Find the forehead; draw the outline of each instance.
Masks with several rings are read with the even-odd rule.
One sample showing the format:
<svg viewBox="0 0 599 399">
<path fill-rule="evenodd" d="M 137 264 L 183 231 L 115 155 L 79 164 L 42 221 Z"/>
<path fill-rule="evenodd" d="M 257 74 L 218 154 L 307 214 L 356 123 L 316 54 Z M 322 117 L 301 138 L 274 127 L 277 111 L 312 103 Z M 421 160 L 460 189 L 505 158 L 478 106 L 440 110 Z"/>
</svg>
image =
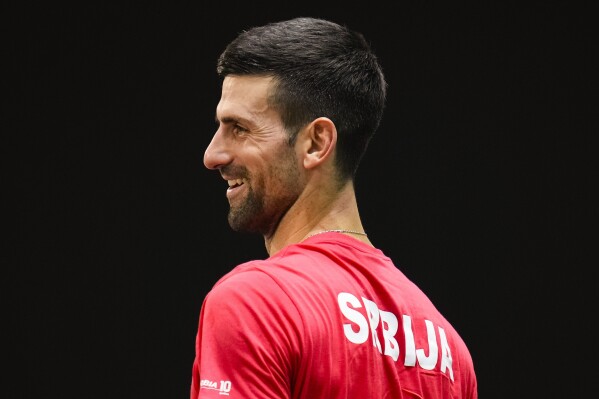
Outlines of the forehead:
<svg viewBox="0 0 599 399">
<path fill-rule="evenodd" d="M 221 98 L 217 106 L 216 115 L 218 120 L 235 119 L 252 119 L 262 116 L 274 111 L 268 106 L 268 98 L 273 82 L 273 77 L 255 76 L 242 76 L 230 75 L 224 78 L 222 86 Z"/>
</svg>

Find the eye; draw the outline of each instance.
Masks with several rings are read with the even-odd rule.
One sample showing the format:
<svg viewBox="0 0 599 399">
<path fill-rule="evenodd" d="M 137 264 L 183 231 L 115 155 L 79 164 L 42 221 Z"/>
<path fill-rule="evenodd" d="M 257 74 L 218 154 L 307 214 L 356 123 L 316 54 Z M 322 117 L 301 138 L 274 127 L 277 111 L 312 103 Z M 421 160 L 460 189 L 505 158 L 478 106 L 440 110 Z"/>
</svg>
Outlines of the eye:
<svg viewBox="0 0 599 399">
<path fill-rule="evenodd" d="M 232 129 L 232 132 L 236 135 L 243 135 L 247 133 L 248 131 L 248 129 L 247 129 L 242 126 L 238 124 L 235 124 Z"/>
</svg>

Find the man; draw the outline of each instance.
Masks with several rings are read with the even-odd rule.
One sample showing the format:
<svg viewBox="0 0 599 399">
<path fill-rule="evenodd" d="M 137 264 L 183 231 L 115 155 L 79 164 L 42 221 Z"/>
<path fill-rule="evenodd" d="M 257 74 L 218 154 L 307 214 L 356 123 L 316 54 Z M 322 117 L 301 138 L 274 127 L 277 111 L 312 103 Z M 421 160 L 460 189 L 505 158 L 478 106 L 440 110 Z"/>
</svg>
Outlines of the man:
<svg viewBox="0 0 599 399">
<path fill-rule="evenodd" d="M 221 98 L 216 109 L 217 130 L 204 154 L 205 167 L 219 171 L 228 184 L 226 195 L 230 205 L 228 221 L 233 230 L 260 233 L 264 238 L 269 258 L 240 264 L 217 282 L 206 297 L 201 309 L 192 374 L 191 398 L 330 398 L 477 398 L 477 384 L 471 356 L 460 336 L 417 286 L 407 279 L 385 254 L 370 242 L 360 219 L 353 182 L 356 170 L 370 139 L 379 126 L 385 104 L 386 84 L 379 62 L 362 35 L 323 19 L 299 18 L 248 29 L 231 42 L 218 59 L 217 72 L 223 78 Z"/>
</svg>

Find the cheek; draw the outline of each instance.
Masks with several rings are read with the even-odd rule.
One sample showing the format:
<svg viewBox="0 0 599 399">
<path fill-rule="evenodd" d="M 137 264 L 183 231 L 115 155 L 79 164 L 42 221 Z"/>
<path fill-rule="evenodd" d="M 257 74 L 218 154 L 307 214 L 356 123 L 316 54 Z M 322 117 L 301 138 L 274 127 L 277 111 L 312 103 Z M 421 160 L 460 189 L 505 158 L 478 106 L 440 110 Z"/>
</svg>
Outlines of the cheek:
<svg viewBox="0 0 599 399">
<path fill-rule="evenodd" d="M 290 146 L 286 141 L 282 140 L 269 146 L 262 146 L 260 155 L 253 159 L 257 161 L 249 168 L 252 176 L 252 188 L 257 196 L 262 197 L 266 202 L 277 201 L 298 195 L 299 188 L 301 185 L 301 170 L 298 164 L 298 157 L 295 146 Z"/>
<path fill-rule="evenodd" d="M 297 159 L 293 151 L 289 150 L 279 158 L 281 161 L 275 163 L 270 167 L 268 175 L 268 181 L 270 192 L 275 193 L 279 197 L 296 197 L 300 193 L 302 185 L 302 179 L 300 169 L 297 163 Z"/>
</svg>

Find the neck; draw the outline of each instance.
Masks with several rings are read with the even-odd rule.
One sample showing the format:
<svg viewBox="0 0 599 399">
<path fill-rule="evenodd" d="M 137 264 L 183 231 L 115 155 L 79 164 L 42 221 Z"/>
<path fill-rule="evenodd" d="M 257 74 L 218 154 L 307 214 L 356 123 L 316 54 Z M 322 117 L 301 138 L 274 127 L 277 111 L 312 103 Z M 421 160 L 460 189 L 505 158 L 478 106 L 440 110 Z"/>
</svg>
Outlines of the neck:
<svg viewBox="0 0 599 399">
<path fill-rule="evenodd" d="M 303 241 L 309 236 L 328 231 L 336 231 L 340 233 L 350 235 L 372 246 L 362 226 L 353 184 L 350 180 L 342 189 L 331 194 L 323 193 L 322 189 L 305 190 L 298 200 L 281 221 L 272 237 L 265 237 L 265 243 L 268 254 L 272 256 L 286 246 Z"/>
</svg>

